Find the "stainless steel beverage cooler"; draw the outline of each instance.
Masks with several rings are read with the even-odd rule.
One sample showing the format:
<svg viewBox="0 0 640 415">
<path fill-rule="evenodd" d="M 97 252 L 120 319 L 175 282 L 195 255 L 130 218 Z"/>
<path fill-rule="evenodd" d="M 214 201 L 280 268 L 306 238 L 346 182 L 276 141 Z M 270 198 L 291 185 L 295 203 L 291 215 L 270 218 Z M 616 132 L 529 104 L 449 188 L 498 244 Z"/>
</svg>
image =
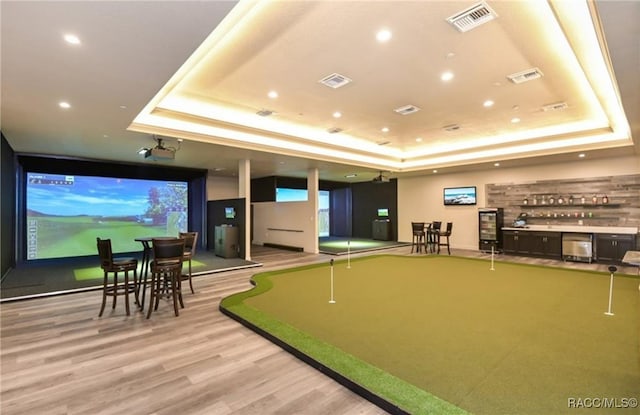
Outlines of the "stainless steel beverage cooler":
<svg viewBox="0 0 640 415">
<path fill-rule="evenodd" d="M 503 213 L 503 208 L 483 208 L 479 210 L 479 250 L 487 252 L 491 252 L 493 247 L 493 252 L 501 252 L 502 248 L 502 241 Z"/>
</svg>

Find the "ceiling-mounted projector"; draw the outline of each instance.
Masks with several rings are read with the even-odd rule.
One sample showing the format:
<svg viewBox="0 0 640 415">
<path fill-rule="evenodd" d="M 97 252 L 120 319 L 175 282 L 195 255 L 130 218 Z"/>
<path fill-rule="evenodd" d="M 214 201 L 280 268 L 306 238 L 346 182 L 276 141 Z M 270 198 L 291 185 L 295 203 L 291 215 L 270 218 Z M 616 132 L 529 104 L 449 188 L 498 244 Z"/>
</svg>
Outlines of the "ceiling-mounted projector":
<svg viewBox="0 0 640 415">
<path fill-rule="evenodd" d="M 179 150 L 180 146 L 182 140 L 178 140 L 179 145 L 178 148 L 172 147 L 165 147 L 163 144 L 163 139 L 154 136 L 154 140 L 158 143 L 155 147 L 151 148 L 142 148 L 137 152 L 147 158 L 154 160 L 175 160 L 175 153 Z"/>
<path fill-rule="evenodd" d="M 386 183 L 390 181 L 389 177 L 383 175 L 382 172 L 379 175 L 374 177 L 372 181 L 375 183 Z"/>
<path fill-rule="evenodd" d="M 147 150 L 144 154 L 144 158 L 151 158 L 157 160 L 171 160 L 175 159 L 175 150 L 170 149 L 166 148 L 155 147 Z"/>
</svg>

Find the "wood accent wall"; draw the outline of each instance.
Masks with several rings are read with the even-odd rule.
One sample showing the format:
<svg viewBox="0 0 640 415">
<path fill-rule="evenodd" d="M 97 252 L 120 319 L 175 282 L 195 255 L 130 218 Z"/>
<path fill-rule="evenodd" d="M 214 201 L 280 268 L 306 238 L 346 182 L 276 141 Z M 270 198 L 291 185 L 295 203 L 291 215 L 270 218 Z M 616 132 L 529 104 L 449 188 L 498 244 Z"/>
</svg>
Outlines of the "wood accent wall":
<svg viewBox="0 0 640 415">
<path fill-rule="evenodd" d="M 607 226 L 640 227 L 640 174 L 629 175 L 553 180 L 545 180 L 523 183 L 487 184 L 485 189 L 488 207 L 503 207 L 505 215 L 505 226 L 509 226 L 520 213 L 524 212 L 528 214 L 527 224 L 578 225 L 580 220 L 584 226 Z M 552 206 L 548 204 L 548 200 L 551 195 L 557 200 Z M 557 202 L 559 196 L 563 196 L 564 202 L 561 206 Z M 574 198 L 573 205 L 568 204 L 568 199 L 571 194 Z M 542 195 L 547 200 L 547 204 L 542 207 L 541 202 Z M 608 204 L 603 204 L 602 199 L 605 194 L 608 198 Z M 598 202 L 594 205 L 591 198 L 597 196 Z M 580 200 L 583 195 L 586 200 L 582 206 Z M 534 195 L 538 200 L 537 205 L 533 205 Z M 529 199 L 526 206 L 523 202 L 525 198 Z"/>
</svg>

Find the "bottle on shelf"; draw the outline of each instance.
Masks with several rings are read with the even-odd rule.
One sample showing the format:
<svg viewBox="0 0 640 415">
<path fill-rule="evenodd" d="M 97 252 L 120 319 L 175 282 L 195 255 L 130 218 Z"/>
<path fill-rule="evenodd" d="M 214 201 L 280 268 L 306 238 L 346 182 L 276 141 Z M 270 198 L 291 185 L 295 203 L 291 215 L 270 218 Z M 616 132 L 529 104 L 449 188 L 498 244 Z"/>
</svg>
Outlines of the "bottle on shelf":
<svg viewBox="0 0 640 415">
<path fill-rule="evenodd" d="M 602 199 L 602 203 L 604 204 L 608 204 L 609 200 L 607 196 L 608 195 L 604 195 Z"/>
<path fill-rule="evenodd" d="M 593 204 L 597 204 L 598 199 L 596 194 L 594 194 L 592 198 L 592 202 Z"/>
<path fill-rule="evenodd" d="M 574 201 L 573 197 L 571 194 L 568 199 L 568 203 L 571 205 L 573 205 Z"/>
<path fill-rule="evenodd" d="M 557 201 L 559 205 L 560 205 L 564 204 L 564 200 L 562 196 L 560 196 L 562 195 L 558 196 L 558 200 Z"/>
<path fill-rule="evenodd" d="M 528 205 L 528 199 L 526 196 L 523 200 L 523 205 Z"/>
<path fill-rule="evenodd" d="M 541 203 L 542 205 L 546 205 L 546 199 L 544 194 L 542 197 Z"/>
<path fill-rule="evenodd" d="M 533 197 L 533 205 L 537 205 L 538 202 L 537 197 L 535 194 Z"/>
<path fill-rule="evenodd" d="M 550 196 L 549 199 L 549 204 L 552 205 L 555 203 L 555 200 L 553 196 Z"/>
<path fill-rule="evenodd" d="M 581 197 L 581 204 L 585 204 L 586 200 L 583 194 Z"/>
</svg>

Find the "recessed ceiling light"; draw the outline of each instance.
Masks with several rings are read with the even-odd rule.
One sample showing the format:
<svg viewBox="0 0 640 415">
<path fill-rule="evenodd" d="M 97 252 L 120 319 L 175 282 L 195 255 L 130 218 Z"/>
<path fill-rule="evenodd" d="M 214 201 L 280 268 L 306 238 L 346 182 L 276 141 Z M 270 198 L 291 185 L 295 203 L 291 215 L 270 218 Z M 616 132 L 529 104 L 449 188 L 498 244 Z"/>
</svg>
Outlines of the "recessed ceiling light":
<svg viewBox="0 0 640 415">
<path fill-rule="evenodd" d="M 277 91 L 273 91 L 273 90 L 268 92 L 268 97 L 272 99 L 278 98 L 278 94 Z"/>
<path fill-rule="evenodd" d="M 68 109 L 72 106 L 67 102 L 61 101 L 63 102 L 59 102 L 59 107 L 64 109 Z"/>
<path fill-rule="evenodd" d="M 81 42 L 79 38 L 76 35 L 72 34 L 65 34 L 64 37 L 64 39 L 67 43 L 75 45 L 79 45 Z"/>
<path fill-rule="evenodd" d="M 519 123 L 521 121 L 520 118 L 515 117 L 511 119 L 511 123 Z"/>
<path fill-rule="evenodd" d="M 353 178 L 357 177 L 357 174 L 353 173 L 351 174 L 349 174 L 345 175 L 345 178 Z"/>
<path fill-rule="evenodd" d="M 109 135 L 105 134 L 104 133 L 103 138 L 109 138 Z"/>
<path fill-rule="evenodd" d="M 385 133 L 386 133 L 390 131 L 388 127 L 384 127 L 380 130 Z"/>
<path fill-rule="evenodd" d="M 457 55 L 453 52 L 449 52 L 445 55 L 447 59 L 450 59 L 456 56 Z"/>
<path fill-rule="evenodd" d="M 435 169 L 431 172 L 436 173 L 439 171 L 436 169 Z"/>
<path fill-rule="evenodd" d="M 379 31 L 378 31 L 376 35 L 376 39 L 380 42 L 383 43 L 388 41 L 391 39 L 392 35 L 391 31 L 387 29 L 383 29 Z"/>
<path fill-rule="evenodd" d="M 343 115 L 338 111 L 337 111 L 332 114 L 334 118 L 339 118 Z"/>
<path fill-rule="evenodd" d="M 421 142 L 424 140 L 420 137 L 418 137 L 414 140 L 417 142 Z"/>
<path fill-rule="evenodd" d="M 499 167 L 500 165 L 501 164 L 497 162 L 495 163 L 494 164 L 495 167 Z"/>
<path fill-rule="evenodd" d="M 583 158 L 587 156 L 583 153 L 581 153 L 577 156 L 580 158 Z"/>
<path fill-rule="evenodd" d="M 446 82 L 447 81 L 451 81 L 449 80 L 453 79 L 454 75 L 452 72 L 448 71 L 447 71 L 441 74 L 441 80 Z"/>
<path fill-rule="evenodd" d="M 483 106 L 488 108 L 489 107 L 493 106 L 494 105 L 494 101 L 490 100 L 486 100 L 483 104 Z"/>
</svg>

